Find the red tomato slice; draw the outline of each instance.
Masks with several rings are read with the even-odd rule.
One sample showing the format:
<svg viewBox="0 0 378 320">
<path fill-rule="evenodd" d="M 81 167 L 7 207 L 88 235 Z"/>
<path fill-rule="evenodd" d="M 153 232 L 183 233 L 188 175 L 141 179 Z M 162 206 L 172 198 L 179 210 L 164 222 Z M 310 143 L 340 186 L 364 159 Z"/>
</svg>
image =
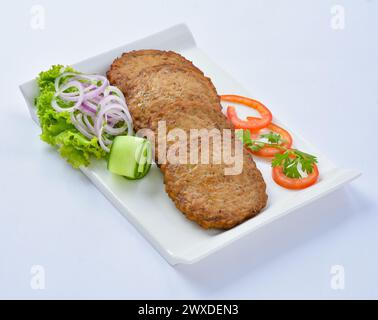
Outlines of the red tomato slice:
<svg viewBox="0 0 378 320">
<path fill-rule="evenodd" d="M 312 173 L 308 174 L 308 176 L 304 178 L 291 178 L 286 176 L 283 171 L 282 166 L 273 167 L 272 170 L 272 177 L 275 182 L 279 185 L 285 188 L 295 190 L 303 189 L 315 184 L 319 176 L 319 172 L 318 168 L 315 163 L 314 165 L 313 163 L 313 169 Z"/>
<path fill-rule="evenodd" d="M 237 115 L 234 107 L 230 105 L 227 109 L 227 116 L 237 129 L 241 129 L 258 130 L 263 128 L 267 126 L 272 120 L 272 114 L 266 106 L 260 102 L 256 100 L 241 96 L 235 95 L 221 95 L 220 98 L 225 101 L 237 103 L 247 106 L 256 110 L 261 114 L 261 118 L 254 118 L 250 120 L 241 120 Z"/>
<path fill-rule="evenodd" d="M 281 146 L 284 148 L 289 149 L 291 148 L 293 139 L 292 138 L 289 132 L 284 129 L 276 124 L 270 123 L 266 128 L 276 133 L 280 134 L 284 142 Z M 278 148 L 268 146 L 264 146 L 263 148 L 258 151 L 253 151 L 249 149 L 248 150 L 257 156 L 270 158 L 274 156 L 275 154 L 280 153 L 285 151 L 286 150 L 281 150 Z M 258 140 L 260 129 L 257 133 L 256 131 L 251 131 L 251 136 Z M 251 117 L 247 117 L 248 120 L 256 119 L 257 118 Z"/>
</svg>

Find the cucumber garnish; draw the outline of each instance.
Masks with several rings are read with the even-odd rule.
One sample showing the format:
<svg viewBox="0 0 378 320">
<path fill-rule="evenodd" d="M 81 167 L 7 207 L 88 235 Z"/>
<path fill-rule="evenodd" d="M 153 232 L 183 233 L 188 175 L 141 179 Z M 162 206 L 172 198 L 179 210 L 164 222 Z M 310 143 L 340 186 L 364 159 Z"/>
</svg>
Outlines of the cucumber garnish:
<svg viewBox="0 0 378 320">
<path fill-rule="evenodd" d="M 117 136 L 114 140 L 111 147 L 108 163 L 108 170 L 113 173 L 126 177 L 128 179 L 141 179 L 148 173 L 151 166 L 152 158 L 152 147 L 150 141 L 143 138 L 132 136 Z"/>
</svg>

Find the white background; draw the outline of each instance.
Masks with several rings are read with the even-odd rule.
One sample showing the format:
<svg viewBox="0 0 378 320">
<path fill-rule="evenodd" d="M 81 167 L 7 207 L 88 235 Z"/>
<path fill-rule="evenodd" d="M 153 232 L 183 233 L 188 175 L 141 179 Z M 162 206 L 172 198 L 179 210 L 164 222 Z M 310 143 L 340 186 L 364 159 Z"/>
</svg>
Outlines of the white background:
<svg viewBox="0 0 378 320">
<path fill-rule="evenodd" d="M 0 177 L 0 298 L 9 298 L 265 298 L 378 298 L 377 136 L 378 114 L 378 0 L 327 1 L 266 1 L 167 1 L 66 1 L 10 1 L 0 10 L 1 56 Z M 156 252 L 79 171 L 72 170 L 53 150 L 39 140 L 39 129 L 31 120 L 17 86 L 53 64 L 70 64 L 148 35 L 180 22 L 187 23 L 200 47 L 236 78 L 257 98 L 263 101 L 286 123 L 293 127 L 342 167 L 358 169 L 364 174 L 350 185 L 295 213 L 285 220 L 276 222 L 197 264 L 171 267 Z M 45 268 L 46 290 L 33 290 L 30 285 L 32 265 L 41 265 Z M 46 12 L 45 30 L 34 30 L 31 26 L 31 7 L 38 4 L 43 5 Z M 345 290 L 332 290 L 330 269 L 334 265 L 343 265 L 345 272 Z M 345 30 L 331 29 L 332 7 L 338 3 L 345 7 Z"/>
</svg>

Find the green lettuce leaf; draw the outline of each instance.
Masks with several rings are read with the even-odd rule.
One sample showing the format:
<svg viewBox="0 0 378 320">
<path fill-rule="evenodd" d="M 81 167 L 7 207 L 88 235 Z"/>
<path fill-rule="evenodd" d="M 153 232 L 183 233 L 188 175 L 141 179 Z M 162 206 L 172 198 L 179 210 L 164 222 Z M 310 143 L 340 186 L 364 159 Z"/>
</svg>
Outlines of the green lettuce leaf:
<svg viewBox="0 0 378 320">
<path fill-rule="evenodd" d="M 36 98 L 35 103 L 42 131 L 40 136 L 42 140 L 57 148 L 62 157 L 66 159 L 75 169 L 81 166 L 87 166 L 90 162 L 91 156 L 99 159 L 106 158 L 107 154 L 100 146 L 96 137 L 90 140 L 78 131 L 72 123 L 68 112 L 57 112 L 52 108 L 51 104 L 55 91 L 54 81 L 61 73 L 62 65 L 54 65 L 47 71 L 40 73 L 36 80 L 39 86 L 40 92 Z M 69 67 L 65 68 L 65 72 L 77 72 Z M 60 106 L 63 102 L 59 101 Z"/>
</svg>

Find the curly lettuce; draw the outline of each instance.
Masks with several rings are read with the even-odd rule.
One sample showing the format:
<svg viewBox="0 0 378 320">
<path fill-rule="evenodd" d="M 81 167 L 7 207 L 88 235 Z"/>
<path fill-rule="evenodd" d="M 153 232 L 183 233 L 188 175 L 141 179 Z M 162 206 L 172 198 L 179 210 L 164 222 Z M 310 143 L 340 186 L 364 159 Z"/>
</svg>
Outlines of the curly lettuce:
<svg viewBox="0 0 378 320">
<path fill-rule="evenodd" d="M 68 112 L 57 112 L 51 107 L 51 102 L 55 93 L 55 88 L 54 81 L 61 73 L 63 65 L 54 65 L 47 71 L 41 72 L 36 79 L 39 87 L 40 93 L 35 99 L 35 104 L 42 131 L 40 138 L 47 143 L 57 148 L 61 156 L 67 160 L 74 168 L 78 168 L 82 166 L 88 166 L 92 157 L 99 159 L 106 158 L 107 154 L 100 146 L 96 137 L 90 140 L 78 131 L 72 123 Z M 77 72 L 70 67 L 66 67 L 65 72 Z"/>
</svg>

